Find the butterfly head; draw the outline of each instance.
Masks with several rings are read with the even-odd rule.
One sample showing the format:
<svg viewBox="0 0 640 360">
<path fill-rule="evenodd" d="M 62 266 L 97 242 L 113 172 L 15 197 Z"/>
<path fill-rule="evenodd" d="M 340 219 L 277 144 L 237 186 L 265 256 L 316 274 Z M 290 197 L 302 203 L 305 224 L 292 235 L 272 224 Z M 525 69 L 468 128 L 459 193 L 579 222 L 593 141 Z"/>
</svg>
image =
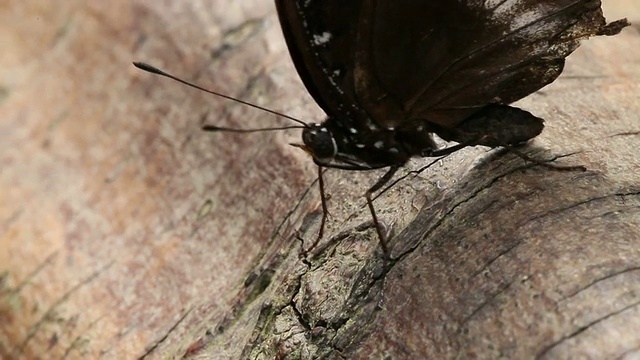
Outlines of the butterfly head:
<svg viewBox="0 0 640 360">
<path fill-rule="evenodd" d="M 324 162 L 332 160 L 338 154 L 338 147 L 333 134 L 331 132 L 327 127 L 321 124 L 316 124 L 314 123 L 303 129 L 302 134 L 302 138 L 304 145 L 304 149 L 312 155 L 317 160 Z"/>
</svg>

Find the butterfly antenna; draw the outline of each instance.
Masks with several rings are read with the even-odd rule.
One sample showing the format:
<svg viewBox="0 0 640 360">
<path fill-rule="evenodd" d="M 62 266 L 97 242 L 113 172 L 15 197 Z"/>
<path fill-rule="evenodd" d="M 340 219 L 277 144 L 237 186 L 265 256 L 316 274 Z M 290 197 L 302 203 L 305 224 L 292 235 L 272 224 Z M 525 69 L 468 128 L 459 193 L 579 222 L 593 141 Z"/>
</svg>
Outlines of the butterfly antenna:
<svg viewBox="0 0 640 360">
<path fill-rule="evenodd" d="M 253 129 L 238 129 L 213 126 L 204 126 L 202 130 L 209 131 L 224 131 L 246 133 L 264 131 L 279 130 L 301 128 L 305 128 L 309 125 L 300 120 L 273 110 L 232 97 L 212 90 L 207 89 L 177 77 L 148 64 L 141 62 L 133 62 L 133 66 L 150 73 L 166 77 L 188 86 L 222 98 L 226 99 L 254 108 L 277 116 L 282 117 L 301 125 L 298 126 L 290 126 L 269 128 Z"/>
</svg>

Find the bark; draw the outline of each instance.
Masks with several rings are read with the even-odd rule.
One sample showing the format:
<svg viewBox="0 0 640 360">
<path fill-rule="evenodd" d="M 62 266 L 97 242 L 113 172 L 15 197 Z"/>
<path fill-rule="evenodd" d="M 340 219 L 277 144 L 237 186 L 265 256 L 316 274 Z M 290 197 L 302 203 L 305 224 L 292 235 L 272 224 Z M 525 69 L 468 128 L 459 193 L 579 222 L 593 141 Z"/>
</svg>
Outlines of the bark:
<svg viewBox="0 0 640 360">
<path fill-rule="evenodd" d="M 0 8 L 0 32 L 4 48 L 0 63 L 1 162 L 0 201 L 0 358 L 258 358 L 565 358 L 631 358 L 640 353 L 640 159 L 640 101 L 640 38 L 637 25 L 614 37 L 589 40 L 571 57 L 562 78 L 518 105 L 547 120 L 545 131 L 523 152 L 562 165 L 585 165 L 587 172 L 559 172 L 529 164 L 509 152 L 479 148 L 466 149 L 444 159 L 418 175 L 408 177 L 375 201 L 379 216 L 393 230 L 391 262 L 384 261 L 361 194 L 381 173 L 326 172 L 331 214 L 325 238 L 312 255 L 301 260 L 296 232 L 310 244 L 317 231 L 321 211 L 312 161 L 288 143 L 300 141 L 298 131 L 244 135 L 200 132 L 201 123 L 248 128 L 287 123 L 283 119 L 199 92 L 134 69 L 131 61 L 146 61 L 204 86 L 312 122 L 323 117 L 303 88 L 288 57 L 271 2 L 252 1 L 118 2 L 72 2 L 6 1 Z M 605 2 L 605 13 L 610 20 L 625 16 L 640 24 L 640 7 L 635 0 Z M 418 169 L 429 161 L 422 158 L 407 169 Z"/>
</svg>

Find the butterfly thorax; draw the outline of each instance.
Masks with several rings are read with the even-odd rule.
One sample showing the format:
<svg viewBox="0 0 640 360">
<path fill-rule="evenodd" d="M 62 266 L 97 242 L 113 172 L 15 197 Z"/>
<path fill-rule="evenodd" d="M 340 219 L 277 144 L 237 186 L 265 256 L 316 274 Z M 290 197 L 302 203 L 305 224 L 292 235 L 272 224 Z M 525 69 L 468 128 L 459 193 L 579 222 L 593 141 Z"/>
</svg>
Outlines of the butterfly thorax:
<svg viewBox="0 0 640 360">
<path fill-rule="evenodd" d="M 302 136 L 306 149 L 312 154 L 314 161 L 320 165 L 330 167 L 361 169 L 373 169 L 391 166 L 400 166 L 406 163 L 412 156 L 423 156 L 436 148 L 432 139 L 430 130 L 416 122 L 412 127 L 394 128 L 382 128 L 370 122 L 367 126 L 357 126 L 344 125 L 350 122 L 329 117 L 323 124 L 311 124 L 303 130 Z"/>
</svg>

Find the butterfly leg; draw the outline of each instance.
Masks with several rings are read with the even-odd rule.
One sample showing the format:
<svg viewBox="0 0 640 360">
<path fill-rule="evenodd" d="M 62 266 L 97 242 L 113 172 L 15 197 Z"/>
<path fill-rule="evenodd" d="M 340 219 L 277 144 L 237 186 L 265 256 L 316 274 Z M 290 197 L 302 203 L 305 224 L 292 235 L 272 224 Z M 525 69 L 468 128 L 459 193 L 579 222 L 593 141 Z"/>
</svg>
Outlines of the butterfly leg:
<svg viewBox="0 0 640 360">
<path fill-rule="evenodd" d="M 380 244 L 386 258 L 390 256 L 387 245 L 386 239 L 385 232 L 377 217 L 373 203 L 372 195 L 378 190 L 384 186 L 395 174 L 399 168 L 399 166 L 391 166 L 387 172 L 372 186 L 366 191 L 365 195 L 368 207 L 370 211 L 376 231 L 378 235 Z"/>
<path fill-rule="evenodd" d="M 328 215 L 328 211 L 327 202 L 324 184 L 322 166 L 318 166 L 318 182 L 320 193 L 321 199 L 322 213 L 322 217 L 320 227 L 318 234 L 316 238 L 309 248 L 305 249 L 302 249 L 301 254 L 304 255 L 308 254 L 310 252 L 318 245 L 324 234 L 324 230 L 326 222 Z M 303 240 L 297 234 L 298 240 Z"/>
<path fill-rule="evenodd" d="M 389 255 L 386 239 L 386 232 L 382 225 L 379 221 L 374 208 L 372 195 L 386 184 L 395 174 L 399 168 L 399 166 L 392 166 L 377 182 L 366 191 L 365 196 L 370 213 L 372 217 L 375 228 L 379 238 L 380 244 L 386 257 L 390 256 Z M 318 166 L 318 183 L 321 197 L 322 213 L 322 217 L 319 231 L 316 238 L 309 248 L 301 250 L 301 254 L 305 255 L 312 251 L 318 245 L 324 234 L 324 230 L 328 214 L 328 210 L 322 170 L 322 166 Z M 297 235 L 299 240 L 303 241 L 303 239 Z"/>
<path fill-rule="evenodd" d="M 553 170 L 562 171 L 587 171 L 586 167 L 582 165 L 568 166 L 557 165 L 549 163 L 533 158 L 532 158 L 515 148 L 515 146 L 506 143 L 499 145 L 504 148 L 518 156 L 524 160 L 531 163 L 548 168 Z"/>
<path fill-rule="evenodd" d="M 430 149 L 426 151 L 422 152 L 421 156 L 424 157 L 439 157 L 451 154 L 459 150 L 468 146 L 472 146 L 475 145 L 471 142 L 467 142 L 469 143 L 459 143 L 459 144 L 440 149 Z"/>
<path fill-rule="evenodd" d="M 450 141 L 455 141 L 466 146 L 472 146 L 479 145 L 491 147 L 502 147 L 512 152 L 526 161 L 555 170 L 585 170 L 583 166 L 562 166 L 550 164 L 530 157 L 514 148 L 526 144 L 529 140 L 540 134 L 544 126 L 543 120 L 524 110 L 506 105 L 493 104 L 485 107 L 454 128 L 448 129 L 441 129 L 436 132 L 441 138 Z"/>
</svg>

